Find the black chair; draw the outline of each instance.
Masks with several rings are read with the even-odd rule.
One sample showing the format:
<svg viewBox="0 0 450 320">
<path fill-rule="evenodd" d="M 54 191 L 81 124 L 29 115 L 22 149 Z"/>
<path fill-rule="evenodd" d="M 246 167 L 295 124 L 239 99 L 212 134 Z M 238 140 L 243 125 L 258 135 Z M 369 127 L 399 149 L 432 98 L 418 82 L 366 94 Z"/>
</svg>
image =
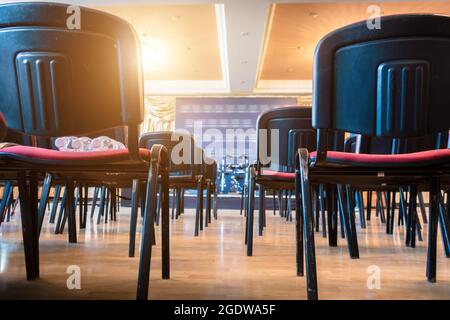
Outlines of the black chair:
<svg viewBox="0 0 450 320">
<path fill-rule="evenodd" d="M 295 165 L 295 150 L 300 147 L 311 149 L 311 151 L 315 150 L 315 131 L 311 125 L 311 108 L 294 106 L 281 108 L 268 111 L 260 115 L 257 121 L 257 158 L 256 165 L 249 168 L 248 209 L 246 223 L 245 243 L 247 244 L 247 255 L 251 256 L 253 252 L 254 199 L 255 187 L 259 184 L 259 230 L 258 234 L 262 236 L 265 223 L 265 206 L 264 202 L 265 194 L 265 188 L 275 190 L 293 190 L 295 186 L 294 181 L 295 175 L 294 171 Z M 261 158 L 261 148 L 266 148 L 267 154 L 266 155 L 271 157 L 270 161 Z M 272 141 L 277 138 L 271 136 L 272 131 L 278 133 L 278 141 Z M 272 142 L 279 146 L 277 155 Z M 302 270 L 297 272 L 302 275 Z"/>
<path fill-rule="evenodd" d="M 318 299 L 310 187 L 319 183 L 333 183 L 338 185 L 338 196 L 345 214 L 351 221 L 351 198 L 345 199 L 342 185 L 405 185 L 428 186 L 430 193 L 430 207 L 428 245 L 427 278 L 429 282 L 436 282 L 436 243 L 438 216 L 437 207 L 440 194 L 440 181 L 450 174 L 450 149 L 444 149 L 395 155 L 382 155 L 360 154 L 330 151 L 327 139 L 332 129 L 370 136 L 397 138 L 408 138 L 448 132 L 450 125 L 448 120 L 450 97 L 447 87 L 450 80 L 450 64 L 447 57 L 450 53 L 450 17 L 423 15 L 400 15 L 381 18 L 382 29 L 368 30 L 365 21 L 336 30 L 322 39 L 316 48 L 314 64 L 313 127 L 317 128 L 317 152 L 311 154 L 305 149 L 299 149 L 298 166 L 296 171 L 297 203 L 303 210 L 308 299 Z M 356 230 L 347 225 L 346 232 L 356 237 Z M 415 224 L 410 214 L 410 228 L 414 228 Z"/>
<path fill-rule="evenodd" d="M 89 133 L 115 127 L 126 126 L 128 149 L 104 152 L 65 152 L 25 146 L 15 146 L 0 150 L 0 172 L 4 180 L 18 181 L 27 276 L 29 280 L 39 277 L 39 263 L 37 201 L 38 182 L 48 173 L 60 180 L 66 180 L 69 235 L 70 242 L 76 242 L 75 211 L 73 198 L 75 183 L 101 183 L 117 186 L 129 186 L 134 179 L 147 180 L 145 218 L 138 278 L 137 299 L 147 299 L 148 293 L 154 213 L 156 206 L 156 196 L 157 177 L 161 175 L 163 195 L 163 225 L 162 229 L 163 265 L 163 278 L 169 278 L 169 266 L 168 245 L 169 241 L 168 216 L 168 154 L 163 146 L 154 146 L 151 151 L 138 148 L 138 127 L 143 119 L 143 91 L 139 44 L 135 33 L 130 25 L 117 17 L 95 10 L 81 8 L 82 21 L 81 30 L 66 30 L 67 5 L 43 3 L 14 3 L 0 6 L 0 45 L 4 59 L 0 61 L 1 80 L 0 85 L 0 111 L 4 115 L 8 128 L 29 135 L 48 138 Z"/>
<path fill-rule="evenodd" d="M 182 190 L 189 189 L 196 189 L 198 193 L 197 200 L 194 235 L 199 236 L 199 230 L 203 230 L 204 220 L 207 227 L 208 221 L 203 219 L 203 190 L 211 190 L 211 178 L 206 179 L 204 170 L 207 168 L 204 165 L 202 149 L 196 147 L 194 139 L 190 133 L 182 131 L 165 131 L 163 132 L 152 132 L 143 134 L 140 138 L 139 144 L 141 148 L 151 148 L 156 144 L 164 145 L 172 159 L 169 163 L 169 188 L 176 189 L 177 206 L 177 218 L 181 211 Z M 129 256 L 134 256 L 134 237 L 136 231 L 137 207 L 133 201 L 132 208 L 132 218 L 130 224 L 130 241 Z M 208 192 L 207 204 L 211 205 L 210 199 L 212 193 Z M 137 194 L 133 187 L 133 194 Z M 176 156 L 180 158 L 175 162 Z"/>
<path fill-rule="evenodd" d="M 435 149 L 442 149 L 447 147 L 448 133 L 443 133 L 416 138 L 402 139 L 397 139 L 378 137 L 369 137 L 360 135 L 349 138 L 346 142 L 349 146 L 346 152 L 353 152 L 371 154 L 394 154 L 409 153 Z M 372 186 L 366 189 L 367 193 L 368 204 L 366 210 L 367 219 L 370 220 L 371 214 L 371 205 L 372 191 L 376 191 L 377 201 L 376 214 L 380 216 L 382 223 L 386 222 L 386 234 L 393 234 L 396 204 L 396 194 L 399 194 L 399 206 L 398 224 L 404 223 L 404 218 L 409 218 L 405 214 L 407 207 L 412 206 L 412 213 L 417 216 L 415 199 L 406 200 L 405 191 L 409 194 L 408 189 L 404 190 L 390 185 L 390 189 L 382 192 L 384 186 Z M 425 205 L 422 191 L 416 189 L 417 199 L 419 201 L 422 217 L 422 221 L 426 224 L 428 220 L 426 214 Z M 444 246 L 447 257 L 450 252 L 450 246 L 447 240 L 447 229 L 442 227 L 441 231 L 444 238 Z M 406 246 L 415 247 L 415 235 L 408 234 L 406 238 Z M 421 231 L 422 227 L 418 218 L 416 218 L 418 240 L 422 240 Z M 382 202 L 383 195 L 385 200 L 386 208 L 383 207 Z M 440 219 L 447 220 L 445 215 L 439 215 Z M 364 219 L 364 214 L 360 214 L 362 223 Z M 445 220 L 441 227 L 446 226 Z M 362 200 L 362 194 L 357 198 Z M 361 203 L 359 206 L 364 207 Z"/>
</svg>

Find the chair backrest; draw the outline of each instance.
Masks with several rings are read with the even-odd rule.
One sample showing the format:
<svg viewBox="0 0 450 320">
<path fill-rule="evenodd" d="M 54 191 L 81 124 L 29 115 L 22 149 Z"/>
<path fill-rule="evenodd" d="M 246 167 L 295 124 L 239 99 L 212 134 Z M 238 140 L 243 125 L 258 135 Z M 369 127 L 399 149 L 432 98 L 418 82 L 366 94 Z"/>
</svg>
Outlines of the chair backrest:
<svg viewBox="0 0 450 320">
<path fill-rule="evenodd" d="M 261 166 L 267 166 L 271 169 L 284 172 L 292 172 L 295 167 L 295 154 L 298 148 L 307 148 L 310 152 L 315 150 L 316 133 L 311 124 L 311 107 L 304 107 L 294 106 L 275 109 L 262 113 L 257 120 L 257 165 L 258 171 Z M 278 144 L 278 155 L 272 154 L 272 150 L 277 150 L 271 146 L 271 130 L 278 130 L 279 139 Z M 267 150 L 267 156 L 270 156 L 271 160 L 269 164 L 265 164 L 261 157 L 260 150 Z M 259 130 L 266 130 L 266 137 L 267 145 L 266 149 L 262 149 L 264 141 L 262 140 L 260 135 L 264 136 L 265 132 Z"/>
<path fill-rule="evenodd" d="M 169 170 L 173 172 L 177 171 L 191 171 L 195 164 L 195 152 L 196 150 L 194 137 L 189 132 L 181 131 L 163 131 L 159 132 L 149 132 L 142 135 L 139 140 L 139 147 L 151 149 L 152 146 L 156 144 L 160 144 L 165 146 L 171 159 L 170 163 Z M 177 145 L 181 148 L 175 149 Z M 184 154 L 184 152 L 188 152 L 188 154 Z"/>
<path fill-rule="evenodd" d="M 119 18 L 103 12 L 80 7 L 80 29 L 69 29 L 67 25 L 72 11 L 68 10 L 69 5 L 50 3 L 13 3 L 0 5 L 0 50 L 2 54 L 0 61 L 0 111 L 4 114 L 9 128 L 25 134 L 44 137 L 78 135 L 120 126 L 127 126 L 129 139 L 137 151 L 137 140 L 138 126 L 143 120 L 143 96 L 142 73 L 139 42 L 131 25 Z"/>
<path fill-rule="evenodd" d="M 314 63 L 313 126 L 319 130 L 318 135 L 325 135 L 324 131 L 332 129 L 373 136 L 396 138 L 409 138 L 447 132 L 450 128 L 450 92 L 447 88 L 450 81 L 450 17 L 427 15 L 395 15 L 381 18 L 381 29 L 369 29 L 365 21 L 350 25 L 332 32 L 321 40 L 316 49 Z M 317 147 L 320 154 L 325 147 L 324 142 Z"/>
</svg>

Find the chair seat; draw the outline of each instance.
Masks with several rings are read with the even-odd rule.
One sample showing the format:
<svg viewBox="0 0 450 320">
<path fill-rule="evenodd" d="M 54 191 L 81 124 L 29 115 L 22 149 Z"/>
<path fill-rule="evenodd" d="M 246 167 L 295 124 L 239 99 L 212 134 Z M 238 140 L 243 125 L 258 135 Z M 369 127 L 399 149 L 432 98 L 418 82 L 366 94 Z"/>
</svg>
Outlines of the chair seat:
<svg viewBox="0 0 450 320">
<path fill-rule="evenodd" d="M 0 150 L 0 159 L 2 158 L 13 159 L 30 163 L 77 164 L 81 165 L 86 164 L 102 164 L 115 163 L 130 160 L 128 149 L 105 151 L 81 152 L 74 152 L 62 151 L 26 146 L 12 146 Z M 144 159 L 150 160 L 150 149 L 139 149 L 141 158 Z"/>
<path fill-rule="evenodd" d="M 361 154 L 342 152 L 328 151 L 327 154 L 326 162 L 332 164 L 367 167 L 425 167 L 435 165 L 443 165 L 450 164 L 450 149 L 440 149 L 436 150 L 432 150 L 412 153 L 399 154 L 397 155 L 389 154 Z M 310 156 L 313 161 L 317 157 L 317 152 L 312 152 Z"/>
<path fill-rule="evenodd" d="M 275 179 L 288 180 L 294 180 L 295 178 L 295 173 L 286 172 L 282 172 L 270 170 L 267 170 L 263 169 L 260 174 L 260 177 L 266 177 Z"/>
</svg>

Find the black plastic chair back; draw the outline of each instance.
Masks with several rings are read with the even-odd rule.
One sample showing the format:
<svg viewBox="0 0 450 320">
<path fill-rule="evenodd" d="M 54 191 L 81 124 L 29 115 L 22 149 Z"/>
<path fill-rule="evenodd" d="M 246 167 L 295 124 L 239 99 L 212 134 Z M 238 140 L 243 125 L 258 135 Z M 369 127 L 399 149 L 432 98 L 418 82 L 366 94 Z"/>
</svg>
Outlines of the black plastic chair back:
<svg viewBox="0 0 450 320">
<path fill-rule="evenodd" d="M 315 150 L 316 133 L 311 124 L 311 107 L 285 107 L 267 111 L 260 115 L 257 121 L 257 161 L 258 171 L 261 166 L 269 168 L 276 171 L 287 172 L 293 172 L 295 168 L 295 154 L 298 148 L 306 148 L 311 151 Z M 267 130 L 267 156 L 271 157 L 270 163 L 265 164 L 263 159 L 261 159 L 260 151 L 263 146 L 260 138 L 261 130 Z M 272 155 L 272 149 L 275 150 L 271 145 L 271 130 L 278 130 L 279 139 L 278 144 L 279 156 Z"/>
<path fill-rule="evenodd" d="M 165 131 L 161 132 L 151 132 L 141 135 L 139 142 L 139 147 L 151 149 L 152 145 L 160 144 L 165 146 L 171 159 L 169 169 L 172 172 L 178 172 L 191 171 L 195 163 L 195 151 L 196 151 L 194 138 L 189 132 L 179 131 L 175 132 L 171 131 Z M 188 154 L 183 154 L 186 150 Z M 176 148 L 177 144 L 180 148 Z M 185 158 L 188 161 L 184 161 Z"/>
<path fill-rule="evenodd" d="M 67 11 L 68 5 L 51 3 L 13 3 L 0 6 L 0 49 L 2 56 L 0 63 L 0 110 L 4 115 L 10 129 L 29 135 L 47 137 L 78 135 L 120 126 L 127 126 L 130 152 L 136 155 L 138 126 L 143 121 L 143 90 L 139 43 L 131 25 L 119 18 L 103 12 L 80 7 L 80 30 L 68 30 L 67 21 L 70 15 Z"/>
<path fill-rule="evenodd" d="M 325 136 L 328 130 L 338 130 L 371 136 L 395 138 L 411 138 L 447 132 L 450 128 L 450 92 L 447 88 L 450 80 L 450 18 L 441 16 L 427 15 L 398 15 L 381 18 L 381 29 L 369 30 L 365 21 L 350 25 L 332 32 L 321 40 L 316 49 L 314 64 L 313 127 L 319 129 L 318 158 L 322 158 L 327 147 Z"/>
</svg>

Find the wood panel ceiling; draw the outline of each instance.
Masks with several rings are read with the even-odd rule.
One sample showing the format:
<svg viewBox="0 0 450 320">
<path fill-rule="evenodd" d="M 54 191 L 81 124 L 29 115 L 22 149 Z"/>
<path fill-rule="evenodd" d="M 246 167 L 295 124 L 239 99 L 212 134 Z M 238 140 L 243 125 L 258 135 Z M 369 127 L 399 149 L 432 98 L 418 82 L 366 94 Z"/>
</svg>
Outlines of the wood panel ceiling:
<svg viewBox="0 0 450 320">
<path fill-rule="evenodd" d="M 423 1 L 425 2 L 402 2 L 372 3 L 365 2 L 315 3 L 302 3 L 274 4 L 272 8 L 270 26 L 266 36 L 266 47 L 260 71 L 259 80 L 312 80 L 312 66 L 314 50 L 319 40 L 328 33 L 340 27 L 368 18 L 367 7 L 371 4 L 376 4 L 380 6 L 382 15 L 387 15 L 407 13 L 432 13 L 450 16 L 450 2 Z"/>
<path fill-rule="evenodd" d="M 131 23 L 140 37 L 143 49 L 143 60 L 146 80 L 222 80 L 221 64 L 215 8 L 214 4 L 198 4 L 194 5 L 126 5 L 94 7 L 97 9 L 105 11 L 120 17 Z"/>
</svg>

